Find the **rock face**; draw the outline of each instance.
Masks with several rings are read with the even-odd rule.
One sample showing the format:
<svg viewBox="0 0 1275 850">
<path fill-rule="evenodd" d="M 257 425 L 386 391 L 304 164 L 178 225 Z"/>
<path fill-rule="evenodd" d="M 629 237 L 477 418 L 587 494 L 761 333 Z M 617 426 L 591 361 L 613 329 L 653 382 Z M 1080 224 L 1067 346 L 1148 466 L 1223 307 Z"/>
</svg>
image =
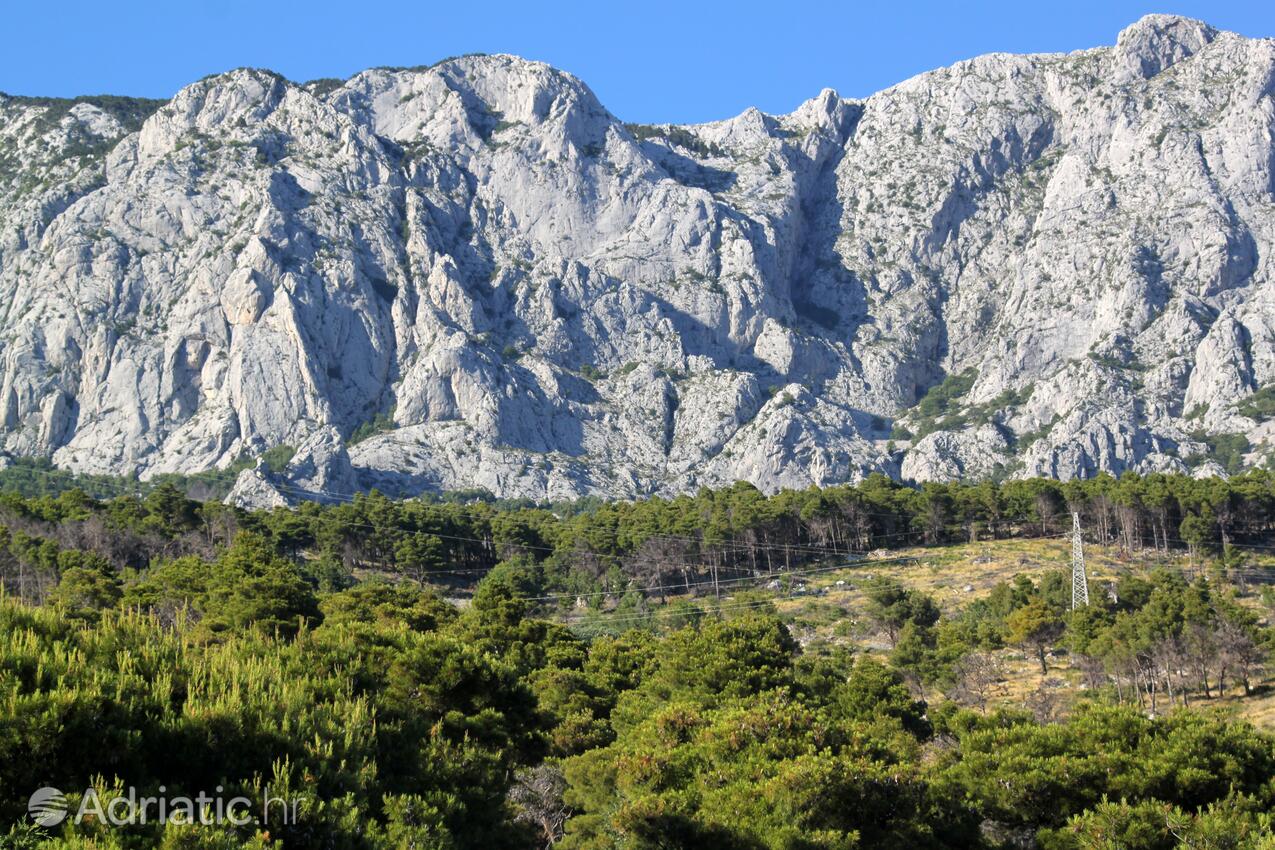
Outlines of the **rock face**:
<svg viewBox="0 0 1275 850">
<path fill-rule="evenodd" d="M 359 486 L 358 478 L 352 466 L 341 434 L 334 427 L 327 426 L 311 431 L 281 469 L 271 469 L 268 461 L 259 461 L 254 468 L 240 472 L 226 501 L 245 507 L 270 507 L 292 505 L 305 500 L 334 503 L 349 498 Z"/>
<path fill-rule="evenodd" d="M 366 71 L 342 83 L 295 84 L 264 71 L 238 70 L 195 83 L 161 106 L 113 99 L 69 103 L 0 98 L 0 448 L 85 472 L 150 474 L 221 467 L 285 444 L 297 450 L 285 471 L 247 470 L 234 497 L 249 504 L 377 486 L 392 493 L 479 487 L 510 497 L 628 496 L 749 480 L 766 490 L 856 479 L 875 470 L 911 478 L 1178 470 L 1198 465 L 1220 434 L 1252 437 L 1247 463 L 1262 462 L 1269 432 L 1244 399 L 1275 381 L 1275 41 L 1246 39 L 1187 19 L 1151 15 L 1119 34 L 1116 46 L 1063 55 L 989 55 L 919 76 L 860 102 L 826 91 L 783 117 L 751 110 L 731 120 L 695 126 L 625 126 L 575 77 L 509 56 L 467 57 L 420 69 Z M 919 401 L 951 374 L 974 379 L 939 408 Z"/>
</svg>

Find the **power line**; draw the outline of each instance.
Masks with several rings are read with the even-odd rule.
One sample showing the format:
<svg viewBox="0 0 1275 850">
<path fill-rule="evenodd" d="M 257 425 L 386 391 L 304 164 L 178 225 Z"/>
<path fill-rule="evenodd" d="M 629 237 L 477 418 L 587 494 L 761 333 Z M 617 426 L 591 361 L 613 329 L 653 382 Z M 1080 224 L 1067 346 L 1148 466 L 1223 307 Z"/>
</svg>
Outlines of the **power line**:
<svg viewBox="0 0 1275 850">
<path fill-rule="evenodd" d="M 659 539 L 685 542 L 701 546 L 740 551 L 764 551 L 845 556 L 858 555 L 858 550 L 820 544 L 791 544 L 758 542 L 752 543 L 730 539 L 706 542 L 701 531 L 701 536 L 664 534 L 648 534 L 643 540 Z M 324 491 L 309 491 L 281 483 L 277 488 L 305 495 L 325 495 L 347 504 L 366 498 L 366 494 L 347 495 Z M 868 533 L 871 540 L 891 539 L 902 537 L 914 537 L 924 532 L 916 530 L 886 533 Z M 463 516 L 486 521 L 491 519 L 493 515 L 482 515 L 466 512 L 461 506 L 448 505 L 440 508 Z M 943 524 L 934 530 L 945 532 L 962 531 L 968 529 L 964 522 Z M 999 518 L 996 522 L 1037 522 L 1033 517 L 1021 516 Z M 551 547 L 539 547 L 528 544 L 519 544 L 522 548 L 543 551 L 558 552 L 563 550 Z M 886 517 L 906 523 L 908 517 L 898 514 L 869 514 L 873 516 Z M 365 527 L 380 530 L 371 526 L 348 523 L 357 527 Z M 437 506 L 431 503 L 420 503 L 432 508 Z M 568 521 L 554 515 L 559 522 L 564 523 Z M 476 540 L 472 542 L 489 542 Z"/>
<path fill-rule="evenodd" d="M 604 614 L 598 622 L 603 625 L 610 626 L 618 623 L 639 622 L 685 616 L 688 612 L 670 609 L 659 611 L 653 611 L 641 614 L 626 614 L 614 616 Z M 765 600 L 751 600 L 744 602 L 733 602 L 719 603 L 702 613 L 710 615 L 724 611 L 733 611 L 767 607 L 774 604 L 774 598 Z M 582 623 L 575 623 L 567 625 L 579 625 Z"/>
<path fill-rule="evenodd" d="M 718 581 L 708 580 L 632 588 L 647 593 L 668 590 L 685 590 L 702 587 L 731 587 L 758 582 L 778 581 L 793 577 L 803 577 L 879 564 L 900 563 L 919 560 L 910 556 L 901 556 L 892 558 L 870 559 L 796 570 L 785 570 L 758 576 L 735 577 Z M 550 601 L 611 596 L 617 595 L 616 591 L 594 591 L 577 593 L 566 592 L 529 597 L 521 597 L 527 601 Z"/>
<path fill-rule="evenodd" d="M 700 536 L 669 534 L 665 533 L 648 535 L 643 540 L 661 539 L 736 551 L 767 551 L 794 554 L 811 554 L 841 556 L 851 556 L 858 554 L 858 550 L 812 543 L 796 544 L 749 542 L 731 539 L 706 543 L 702 530 Z M 302 495 L 322 495 L 347 503 L 352 503 L 361 498 L 367 498 L 367 494 L 344 494 L 323 490 L 309 491 L 285 484 L 275 486 Z M 490 520 L 499 510 L 492 508 L 493 514 L 479 514 L 465 510 L 463 506 L 451 504 L 443 505 L 421 502 L 431 508 L 438 507 L 456 514 L 479 520 Z M 1017 523 L 1034 524 L 1041 521 L 1039 517 L 1020 515 L 978 519 L 974 522 L 987 524 L 1002 523 Z M 869 539 L 875 541 L 917 536 L 924 533 L 920 530 L 911 530 L 881 533 L 868 532 Z M 944 532 L 967 531 L 969 521 L 948 522 L 934 530 Z M 868 513 L 863 515 L 894 520 L 906 524 L 914 520 L 901 513 Z M 1275 551 L 1275 545 L 1230 543 L 1231 548 L 1263 549 Z M 540 547 L 529 544 L 518 544 L 525 549 L 550 552 L 564 551 L 554 547 Z M 455 538 L 484 543 L 489 541 L 468 538 Z M 1181 538 L 1161 538 L 1186 544 Z M 554 514 L 558 522 L 565 523 L 570 521 Z M 1054 535 L 1043 535 L 1027 539 L 1043 539 Z"/>
<path fill-rule="evenodd" d="M 704 546 L 736 552 L 779 552 L 785 555 L 807 555 L 845 557 L 856 553 L 836 545 L 767 543 L 763 542 L 750 543 L 736 540 L 727 540 L 705 543 L 703 537 L 664 534 L 644 538 L 682 541 L 698 546 Z M 497 507 L 479 514 L 454 504 L 437 504 L 421 502 L 426 508 L 439 510 L 446 520 L 448 513 L 488 522 L 501 511 Z M 480 538 L 449 534 L 444 531 L 416 530 L 444 540 L 478 544 L 488 549 L 494 542 L 492 537 Z M 343 494 L 332 491 L 309 491 L 282 483 L 278 488 L 306 495 L 324 495 L 334 499 L 352 502 L 367 497 L 363 494 Z M 465 575 L 486 573 L 489 567 L 432 569 L 426 572 L 433 575 Z M 518 543 L 518 547 L 525 550 L 556 554 L 569 559 L 570 551 L 554 546 L 539 546 L 528 543 Z M 700 571 L 715 567 L 701 563 L 665 562 L 664 567 Z M 915 536 L 919 531 L 909 531 L 871 534 L 871 539 L 876 541 Z M 991 521 L 1004 523 L 1027 522 L 1034 523 L 1039 521 L 1037 517 L 1019 516 L 999 517 Z M 1230 544 L 1235 549 L 1275 550 L 1275 546 L 1263 546 L 1256 544 Z M 869 516 L 887 517 L 892 520 L 908 522 L 906 515 L 863 512 Z M 346 521 L 345 525 L 376 531 L 384 530 L 371 524 Z M 931 531 L 966 530 L 966 523 L 944 525 Z M 570 521 L 554 514 L 556 522 L 565 523 Z M 667 590 L 686 585 L 685 581 L 682 585 L 668 585 Z M 1251 575 L 1269 575 L 1265 572 L 1254 571 Z M 1077 590 L 1084 585 L 1077 585 L 1073 575 L 1073 585 Z M 1161 538 L 1183 542 L 1178 538 Z M 741 579 L 725 579 L 726 583 Z M 1083 552 L 1080 557 L 1083 565 Z"/>
</svg>

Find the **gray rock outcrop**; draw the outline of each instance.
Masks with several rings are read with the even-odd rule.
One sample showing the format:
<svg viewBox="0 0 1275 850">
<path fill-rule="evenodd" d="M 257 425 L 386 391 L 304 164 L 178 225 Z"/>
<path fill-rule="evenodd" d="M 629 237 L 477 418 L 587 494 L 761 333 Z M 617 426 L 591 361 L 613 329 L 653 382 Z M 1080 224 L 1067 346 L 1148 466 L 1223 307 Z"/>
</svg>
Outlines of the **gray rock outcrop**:
<svg viewBox="0 0 1275 850">
<path fill-rule="evenodd" d="M 912 479 L 1205 469 L 1216 438 L 1248 439 L 1247 464 L 1264 462 L 1271 428 L 1244 401 L 1275 381 L 1275 41 L 1228 34 L 1189 19 L 1150 15 L 1122 32 L 1113 46 L 1063 55 L 989 55 L 921 75 L 859 102 L 825 91 L 786 116 L 750 111 L 727 121 L 691 126 L 624 125 L 574 76 L 510 56 L 471 56 L 420 69 L 371 69 L 339 84 L 296 84 L 264 71 L 238 70 L 196 82 L 159 107 L 127 101 L 48 102 L 0 97 L 0 448 L 84 472 L 153 474 L 223 467 L 282 445 L 297 449 L 285 471 L 246 470 L 232 498 L 252 505 L 376 486 L 397 494 L 480 487 L 508 497 L 636 496 L 748 480 L 767 490 L 855 479 L 876 470 Z M 934 411 L 932 390 L 959 374 L 973 379 Z"/>
</svg>

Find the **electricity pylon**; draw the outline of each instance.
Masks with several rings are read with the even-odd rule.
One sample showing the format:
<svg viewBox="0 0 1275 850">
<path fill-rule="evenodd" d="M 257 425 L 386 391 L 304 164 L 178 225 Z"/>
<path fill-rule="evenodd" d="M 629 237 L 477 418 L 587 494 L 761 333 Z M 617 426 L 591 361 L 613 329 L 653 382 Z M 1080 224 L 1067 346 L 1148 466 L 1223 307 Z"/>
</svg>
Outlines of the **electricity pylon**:
<svg viewBox="0 0 1275 850">
<path fill-rule="evenodd" d="M 1078 512 L 1073 512 L 1072 567 L 1072 610 L 1082 606 L 1088 606 L 1089 602 L 1087 575 L 1084 561 L 1081 524 Z"/>
</svg>

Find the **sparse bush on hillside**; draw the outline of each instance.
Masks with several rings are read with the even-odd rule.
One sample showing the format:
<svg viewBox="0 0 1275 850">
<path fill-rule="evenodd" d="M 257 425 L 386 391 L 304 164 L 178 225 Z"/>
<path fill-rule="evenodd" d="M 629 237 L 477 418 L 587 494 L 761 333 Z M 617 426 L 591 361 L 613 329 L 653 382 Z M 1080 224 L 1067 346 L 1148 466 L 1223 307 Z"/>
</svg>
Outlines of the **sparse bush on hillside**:
<svg viewBox="0 0 1275 850">
<path fill-rule="evenodd" d="M 1260 389 L 1240 402 L 1236 409 L 1241 415 L 1249 417 L 1259 421 L 1275 418 L 1275 384 L 1270 384 Z"/>
</svg>

